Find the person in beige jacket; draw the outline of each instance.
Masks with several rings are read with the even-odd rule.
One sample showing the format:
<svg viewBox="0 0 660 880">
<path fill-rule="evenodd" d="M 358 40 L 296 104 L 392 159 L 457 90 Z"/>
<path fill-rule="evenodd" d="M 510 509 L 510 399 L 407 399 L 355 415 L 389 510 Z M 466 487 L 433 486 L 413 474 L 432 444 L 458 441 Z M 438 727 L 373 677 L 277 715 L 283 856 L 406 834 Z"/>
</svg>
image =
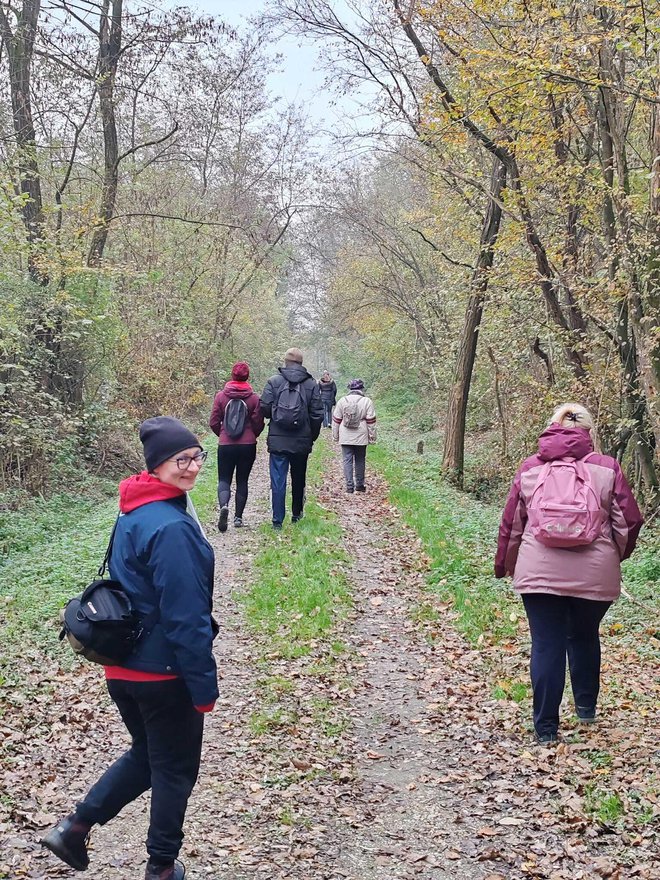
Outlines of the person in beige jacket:
<svg viewBox="0 0 660 880">
<path fill-rule="evenodd" d="M 342 459 L 347 493 L 366 492 L 365 481 L 366 450 L 368 444 L 376 442 L 376 415 L 373 401 L 364 394 L 364 382 L 360 379 L 353 379 L 348 384 L 349 393 L 338 401 L 333 412 L 332 429 L 333 441 L 339 442 L 342 448 Z"/>
</svg>

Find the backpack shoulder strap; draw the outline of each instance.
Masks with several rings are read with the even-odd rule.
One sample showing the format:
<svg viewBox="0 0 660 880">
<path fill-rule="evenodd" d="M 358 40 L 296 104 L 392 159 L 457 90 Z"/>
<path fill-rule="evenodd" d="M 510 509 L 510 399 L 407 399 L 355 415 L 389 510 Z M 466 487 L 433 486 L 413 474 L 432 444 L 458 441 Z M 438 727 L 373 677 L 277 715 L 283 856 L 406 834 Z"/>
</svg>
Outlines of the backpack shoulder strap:
<svg viewBox="0 0 660 880">
<path fill-rule="evenodd" d="M 113 526 L 109 541 L 102 563 L 98 570 L 97 574 L 99 578 L 103 579 L 107 570 L 112 550 L 115 534 L 121 513 L 117 517 Z"/>
</svg>

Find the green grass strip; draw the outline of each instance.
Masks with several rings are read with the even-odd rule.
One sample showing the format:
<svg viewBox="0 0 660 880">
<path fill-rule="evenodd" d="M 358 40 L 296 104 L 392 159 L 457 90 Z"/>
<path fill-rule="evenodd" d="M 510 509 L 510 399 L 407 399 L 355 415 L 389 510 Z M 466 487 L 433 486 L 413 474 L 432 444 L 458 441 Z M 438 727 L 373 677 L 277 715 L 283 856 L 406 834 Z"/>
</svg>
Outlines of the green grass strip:
<svg viewBox="0 0 660 880">
<path fill-rule="evenodd" d="M 281 532 L 275 532 L 269 524 L 262 527 L 263 543 L 253 562 L 253 581 L 241 598 L 248 623 L 268 636 L 271 649 L 283 657 L 301 656 L 309 653 L 314 641 L 329 636 L 338 617 L 342 617 L 350 606 L 350 592 L 345 571 L 349 564 L 349 557 L 343 546 L 343 532 L 335 514 L 322 507 L 313 496 L 313 487 L 319 484 L 324 466 L 331 453 L 326 444 L 318 442 L 310 458 L 304 518 L 297 523 L 286 522 Z"/>
<path fill-rule="evenodd" d="M 417 455 L 413 441 L 385 424 L 379 432 L 379 442 L 368 450 L 369 461 L 388 481 L 390 488 L 389 497 L 399 510 L 403 519 L 420 537 L 424 551 L 430 559 L 429 587 L 444 599 L 451 601 L 457 614 L 456 624 L 471 642 L 496 642 L 515 633 L 515 626 L 510 617 L 513 611 L 510 588 L 495 579 L 492 573 L 499 512 L 478 503 L 471 496 L 459 492 L 440 478 L 440 462 L 436 453 Z"/>
</svg>

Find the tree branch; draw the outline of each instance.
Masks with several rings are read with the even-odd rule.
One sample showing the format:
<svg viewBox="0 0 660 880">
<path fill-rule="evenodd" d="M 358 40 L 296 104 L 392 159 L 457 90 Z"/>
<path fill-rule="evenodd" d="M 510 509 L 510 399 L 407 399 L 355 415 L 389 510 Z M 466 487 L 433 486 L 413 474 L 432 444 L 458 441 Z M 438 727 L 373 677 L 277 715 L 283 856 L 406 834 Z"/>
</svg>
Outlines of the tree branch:
<svg viewBox="0 0 660 880">
<path fill-rule="evenodd" d="M 448 262 L 453 265 L 472 271 L 474 267 L 468 264 L 456 260 L 452 258 L 436 244 L 432 241 L 420 230 L 414 227 L 410 226 L 411 231 L 417 233 L 434 251 L 438 253 Z"/>
<path fill-rule="evenodd" d="M 178 130 L 179 125 L 176 120 L 173 127 L 173 128 L 162 137 L 133 146 L 118 156 L 116 163 L 117 166 L 126 158 L 130 155 L 144 148 L 160 144 L 172 137 Z"/>
<path fill-rule="evenodd" d="M 219 221 L 210 221 L 201 219 L 189 218 L 173 215 L 149 212 L 127 212 L 129 213 L 117 214 L 108 220 L 109 223 L 120 219 L 131 218 L 154 218 L 166 220 L 170 220 L 202 226 L 231 228 L 236 229 L 241 228 L 239 224 L 224 223 Z"/>
</svg>

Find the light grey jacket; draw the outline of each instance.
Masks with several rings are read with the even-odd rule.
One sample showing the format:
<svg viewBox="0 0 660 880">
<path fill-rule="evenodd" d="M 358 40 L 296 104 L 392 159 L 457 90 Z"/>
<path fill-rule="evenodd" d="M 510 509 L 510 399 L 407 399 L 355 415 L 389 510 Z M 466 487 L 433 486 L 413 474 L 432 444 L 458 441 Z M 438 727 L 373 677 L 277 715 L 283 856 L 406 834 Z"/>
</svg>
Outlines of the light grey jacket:
<svg viewBox="0 0 660 880">
<path fill-rule="evenodd" d="M 371 399 L 359 391 L 353 391 L 338 401 L 333 412 L 332 429 L 332 436 L 334 441 L 338 441 L 341 445 L 366 445 L 376 442 L 377 437 L 376 428 L 376 415 L 374 405 Z M 360 425 L 356 428 L 348 428 L 343 423 L 343 414 L 346 403 L 349 398 L 357 398 L 360 415 Z"/>
</svg>

